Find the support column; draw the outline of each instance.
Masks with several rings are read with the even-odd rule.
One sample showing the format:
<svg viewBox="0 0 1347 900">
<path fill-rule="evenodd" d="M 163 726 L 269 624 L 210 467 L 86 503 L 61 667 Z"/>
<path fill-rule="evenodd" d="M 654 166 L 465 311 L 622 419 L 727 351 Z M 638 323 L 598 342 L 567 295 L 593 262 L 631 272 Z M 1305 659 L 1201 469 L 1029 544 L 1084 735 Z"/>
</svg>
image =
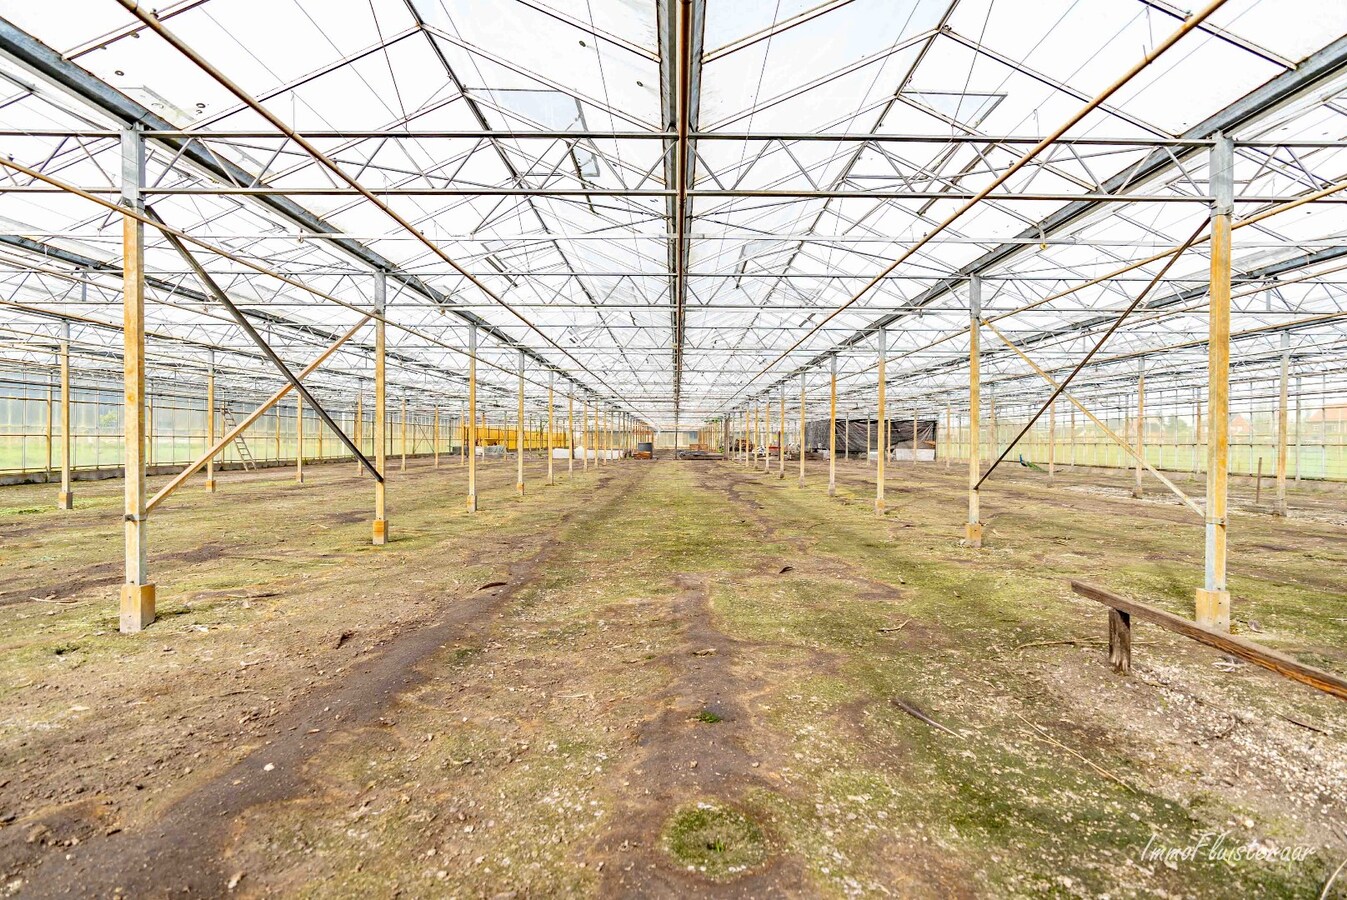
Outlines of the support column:
<svg viewBox="0 0 1347 900">
<path fill-rule="evenodd" d="M 785 400 L 784 381 L 779 388 L 779 436 L 778 440 L 779 452 L 778 479 L 784 479 L 785 467 L 785 443 L 786 433 Z"/>
<path fill-rule="evenodd" d="M 912 465 L 915 467 L 917 463 L 917 458 L 919 446 L 918 436 L 919 416 L 919 409 L 914 405 L 913 417 L 912 421 L 913 425 L 912 434 Z"/>
<path fill-rule="evenodd" d="M 303 415 L 303 401 L 302 396 L 296 396 L 296 432 L 297 442 L 295 479 L 297 483 L 304 483 L 303 465 L 304 461 L 304 438 Z"/>
<path fill-rule="evenodd" d="M 1284 331 L 1281 335 L 1281 358 L 1277 437 L 1276 496 L 1272 515 L 1282 517 L 1287 516 L 1287 487 L 1289 420 L 1289 396 L 1290 334 Z"/>
<path fill-rule="evenodd" d="M 1056 435 L 1055 423 L 1057 402 L 1054 400 L 1049 406 L 1048 436 L 1047 445 L 1047 463 L 1048 480 L 1051 484 L 1055 479 L 1055 457 Z"/>
<path fill-rule="evenodd" d="M 762 431 L 763 435 L 764 453 L 764 473 L 770 473 L 771 464 L 770 448 L 771 438 L 771 416 L 772 406 L 769 393 L 767 394 L 762 405 L 763 413 L 763 427 Z"/>
<path fill-rule="evenodd" d="M 1301 407 L 1301 378 L 1297 376 L 1294 383 L 1295 399 L 1295 428 L 1294 432 L 1295 442 L 1295 454 L 1294 479 L 1297 484 L 1301 483 L 1302 471 L 1301 467 L 1302 453 L 1302 439 L 1303 421 Z"/>
<path fill-rule="evenodd" d="M 829 431 L 829 475 L 827 492 L 829 496 L 835 496 L 836 492 L 836 427 L 837 387 L 837 370 L 836 357 L 834 354 L 830 359 L 830 408 Z"/>
<path fill-rule="evenodd" d="M 741 445 L 742 464 L 748 467 L 749 463 L 750 421 L 750 411 L 747 404 L 744 409 L 744 436 Z"/>
<path fill-rule="evenodd" d="M 70 374 L 70 327 L 68 322 L 63 322 L 60 357 L 61 473 L 61 488 L 58 498 L 58 509 L 68 510 L 73 508 L 73 496 L 71 478 L 72 456 L 72 430 Z"/>
<path fill-rule="evenodd" d="M 555 372 L 549 372 L 548 395 L 547 430 L 546 448 L 547 456 L 547 476 L 546 481 L 547 485 L 555 485 L 553 460 L 554 450 L 554 386 Z"/>
<path fill-rule="evenodd" d="M 363 404 L 363 392 L 357 394 L 355 413 L 355 419 L 353 429 L 354 432 L 353 437 L 354 442 L 363 452 L 364 448 L 363 439 L 363 423 L 364 419 Z M 365 470 L 357 458 L 356 460 L 357 474 L 363 474 Z"/>
<path fill-rule="evenodd" d="M 467 407 L 466 402 L 461 404 L 459 425 L 460 455 L 460 467 L 464 468 L 467 464 L 468 417 L 467 416 Z"/>
<path fill-rule="evenodd" d="M 439 469 L 440 445 L 440 418 L 439 405 L 433 406 L 432 431 L 433 468 Z"/>
<path fill-rule="evenodd" d="M 803 373 L 800 377 L 799 434 L 799 476 L 798 485 L 801 489 L 805 487 L 805 464 L 807 409 L 806 390 L 806 383 Z"/>
<path fill-rule="evenodd" d="M 477 326 L 469 324 L 468 329 L 468 410 L 467 423 L 468 429 L 467 440 L 463 442 L 463 451 L 468 455 L 468 512 L 477 512 Z"/>
<path fill-rule="evenodd" d="M 1229 359 L 1231 288 L 1231 220 L 1233 212 L 1233 143 L 1228 137 L 1218 134 L 1211 152 L 1209 181 L 1216 200 L 1211 224 L 1210 267 L 1209 338 L 1207 484 L 1205 510 L 1205 585 L 1195 592 L 1196 621 L 1207 626 L 1228 632 L 1230 621 L 1230 599 L 1226 583 L 1227 543 L 1227 504 L 1229 437 Z"/>
<path fill-rule="evenodd" d="M 886 366 L 887 334 L 885 329 L 881 328 L 878 333 L 878 362 L 877 405 L 879 423 L 878 434 L 879 443 L 883 444 L 886 439 L 885 426 L 887 419 L 886 388 Z M 885 449 L 881 446 L 877 454 L 876 467 L 876 493 L 874 507 L 877 515 L 883 516 L 885 512 Z"/>
<path fill-rule="evenodd" d="M 1067 422 L 1066 445 L 1066 467 L 1072 471 L 1076 471 L 1076 408 L 1074 404 L 1070 408 L 1071 416 L 1071 420 Z"/>
<path fill-rule="evenodd" d="M 155 621 L 155 587 L 148 579 L 146 543 L 146 453 L 144 279 L 144 226 L 140 220 L 123 216 L 124 454 L 124 549 L 125 574 L 120 593 L 120 632 L 138 632 Z M 143 213 L 144 205 L 142 194 L 145 170 L 144 139 L 139 126 L 131 126 L 121 131 L 122 183 L 121 203 L 130 209 Z"/>
<path fill-rule="evenodd" d="M 518 393 L 516 438 L 517 474 L 516 492 L 521 498 L 525 493 L 524 470 L 524 453 L 525 431 L 524 419 L 525 413 L 525 368 L 524 354 L 522 350 L 518 353 Z"/>
<path fill-rule="evenodd" d="M 980 500 L 977 486 L 980 478 L 981 435 L 980 420 L 980 362 L 979 358 L 981 297 L 981 281 L 976 275 L 969 280 L 969 367 L 969 476 L 967 500 L 966 544 L 977 549 L 982 546 L 983 526 L 980 520 Z"/>
<path fill-rule="evenodd" d="M 574 399 L 573 392 L 568 392 L 568 424 L 567 437 L 568 459 L 568 476 L 573 476 L 574 468 L 574 438 L 575 434 L 574 425 Z"/>
<path fill-rule="evenodd" d="M 1134 483 L 1132 497 L 1140 499 L 1144 494 L 1142 460 L 1145 456 L 1145 385 L 1144 362 L 1139 359 L 1138 364 L 1136 432 L 1136 448 L 1137 454 L 1134 466 Z"/>
<path fill-rule="evenodd" d="M 407 399 L 404 395 L 401 405 L 400 432 L 400 452 L 401 456 L 400 467 L 401 471 L 405 471 L 407 463 L 408 423 Z"/>
<path fill-rule="evenodd" d="M 372 543 L 377 546 L 386 544 L 388 537 L 388 526 L 386 516 L 387 447 L 385 434 L 387 421 L 385 381 L 385 345 L 386 275 L 381 271 L 374 274 L 374 389 L 373 436 L 375 447 L 375 467 L 383 478 L 375 480 L 375 513 L 372 525 Z"/>
<path fill-rule="evenodd" d="M 54 421 L 54 405 L 53 388 L 49 374 L 45 402 L 45 448 L 44 483 L 50 483 L 52 476 L 55 444 L 53 431 Z"/>
<path fill-rule="evenodd" d="M 944 454 L 945 469 L 951 468 L 952 450 L 952 434 L 951 427 L 952 413 L 950 403 L 946 403 Z"/>
</svg>

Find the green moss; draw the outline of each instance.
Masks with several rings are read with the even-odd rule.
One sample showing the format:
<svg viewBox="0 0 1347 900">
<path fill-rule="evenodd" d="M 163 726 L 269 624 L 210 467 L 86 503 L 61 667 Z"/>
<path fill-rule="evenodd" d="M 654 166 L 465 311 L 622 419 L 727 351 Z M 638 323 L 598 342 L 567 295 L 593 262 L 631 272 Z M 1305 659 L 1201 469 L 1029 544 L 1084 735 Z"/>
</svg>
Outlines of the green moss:
<svg viewBox="0 0 1347 900">
<path fill-rule="evenodd" d="M 729 880 L 762 863 L 768 857 L 769 847 L 761 829 L 745 814 L 735 809 L 717 804 L 699 803 L 680 810 L 671 817 L 665 828 L 663 842 L 666 851 L 682 866 L 717 881 Z"/>
</svg>

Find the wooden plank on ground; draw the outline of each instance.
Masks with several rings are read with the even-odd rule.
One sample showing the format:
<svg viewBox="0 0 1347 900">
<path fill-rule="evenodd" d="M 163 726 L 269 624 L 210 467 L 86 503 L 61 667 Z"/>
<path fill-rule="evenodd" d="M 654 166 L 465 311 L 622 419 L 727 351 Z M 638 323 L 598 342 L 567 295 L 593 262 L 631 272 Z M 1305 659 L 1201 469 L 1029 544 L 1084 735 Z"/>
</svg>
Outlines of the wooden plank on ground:
<svg viewBox="0 0 1347 900">
<path fill-rule="evenodd" d="M 1246 640 L 1208 627 L 1156 607 L 1120 596 L 1104 589 L 1072 580 L 1070 584 L 1074 593 L 1106 605 L 1115 610 L 1152 623 L 1299 682 L 1310 686 L 1343 700 L 1347 700 L 1347 680 L 1328 672 L 1300 662 L 1286 655 Z"/>
</svg>

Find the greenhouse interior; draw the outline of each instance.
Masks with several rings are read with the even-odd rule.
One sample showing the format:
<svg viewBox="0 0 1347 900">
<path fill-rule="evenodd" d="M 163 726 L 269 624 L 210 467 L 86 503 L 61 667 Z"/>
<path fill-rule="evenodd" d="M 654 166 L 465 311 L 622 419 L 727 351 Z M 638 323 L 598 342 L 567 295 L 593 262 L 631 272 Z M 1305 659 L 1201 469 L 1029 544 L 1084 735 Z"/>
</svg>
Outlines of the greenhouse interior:
<svg viewBox="0 0 1347 900">
<path fill-rule="evenodd" d="M 1347 70 L 1347 3 L 1334 0 L 178 0 L 0 0 L 0 892 L 18 897 L 1347 897 Z"/>
</svg>

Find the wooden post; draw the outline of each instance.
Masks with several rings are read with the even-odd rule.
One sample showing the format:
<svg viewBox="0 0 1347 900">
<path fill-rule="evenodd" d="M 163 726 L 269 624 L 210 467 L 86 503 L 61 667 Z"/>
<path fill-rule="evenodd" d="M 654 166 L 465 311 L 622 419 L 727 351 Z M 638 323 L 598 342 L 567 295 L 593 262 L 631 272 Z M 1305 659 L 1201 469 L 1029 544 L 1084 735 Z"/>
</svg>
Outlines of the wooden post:
<svg viewBox="0 0 1347 900">
<path fill-rule="evenodd" d="M 375 481 L 375 512 L 372 524 L 372 544 L 378 546 L 386 544 L 388 537 L 388 525 L 386 517 L 386 481 L 388 474 L 386 463 L 387 454 L 386 431 L 387 420 L 385 370 L 385 343 L 386 277 L 384 272 L 379 271 L 374 273 L 374 389 L 373 436 L 375 447 L 375 467 L 383 478 Z"/>
<path fill-rule="evenodd" d="M 764 472 L 770 472 L 771 464 L 770 446 L 771 440 L 771 417 L 772 405 L 770 399 L 770 395 L 766 395 L 765 400 L 762 404 L 763 414 L 763 427 L 762 429 L 763 441 Z"/>
<path fill-rule="evenodd" d="M 45 400 L 45 450 L 44 483 L 50 483 L 52 477 L 55 445 L 54 428 L 54 401 L 53 388 L 49 374 Z"/>
<path fill-rule="evenodd" d="M 785 400 L 784 381 L 779 388 L 779 435 L 778 440 L 779 452 L 778 479 L 784 479 L 785 467 L 785 443 L 786 433 Z"/>
<path fill-rule="evenodd" d="M 145 429 L 147 449 L 146 454 L 146 465 L 152 468 L 155 464 L 155 440 L 154 417 L 154 399 L 147 386 L 145 395 L 146 403 L 146 420 Z"/>
<path fill-rule="evenodd" d="M 295 479 L 297 483 L 304 483 L 304 478 L 303 468 L 304 458 L 303 400 L 301 395 L 296 395 L 296 428 L 297 442 Z"/>
<path fill-rule="evenodd" d="M 967 501 L 966 544 L 977 549 L 982 546 L 983 526 L 980 520 L 978 485 L 980 477 L 980 400 L 979 337 L 981 306 L 981 282 L 979 277 L 973 275 L 969 282 L 969 312 L 970 316 L 969 337 L 969 426 L 970 430 L 969 447 L 969 475 Z"/>
<path fill-rule="evenodd" d="M 743 465 L 748 466 L 749 462 L 750 422 L 750 411 L 748 406 L 744 407 L 744 432 L 743 440 L 741 444 L 741 452 Z"/>
<path fill-rule="evenodd" d="M 1302 474 L 1301 470 L 1302 448 L 1302 428 L 1303 424 L 1301 406 L 1301 380 L 1298 375 L 1295 379 L 1295 467 L 1294 480 L 1299 485 Z"/>
<path fill-rule="evenodd" d="M 800 377 L 799 434 L 799 470 L 798 487 L 805 488 L 805 457 L 807 409 L 806 388 L 805 378 L 803 373 Z"/>
<path fill-rule="evenodd" d="M 600 406 L 597 402 L 592 405 L 592 435 L 595 460 L 595 467 L 596 471 L 600 468 L 602 461 L 600 451 L 601 440 L 600 439 Z"/>
<path fill-rule="evenodd" d="M 1131 657 L 1131 617 L 1130 613 L 1110 607 L 1108 619 L 1109 623 L 1109 660 L 1115 673 L 1126 675 L 1130 673 Z"/>
<path fill-rule="evenodd" d="M 1136 447 L 1137 455 L 1134 466 L 1134 482 L 1132 496 L 1139 499 L 1143 496 L 1144 490 L 1142 476 L 1143 470 L 1142 461 L 1145 457 L 1145 383 L 1144 364 L 1140 359 L 1138 363 L 1136 433 Z"/>
<path fill-rule="evenodd" d="M 68 320 L 62 323 L 62 338 L 60 348 L 60 373 L 61 455 L 61 489 L 58 495 L 58 509 L 68 510 L 73 508 L 73 497 L 71 476 L 72 458 L 72 434 L 70 368 L 70 328 Z"/>
<path fill-rule="evenodd" d="M 364 419 L 363 406 L 363 392 L 357 394 L 355 413 L 355 417 L 353 429 L 354 433 L 354 442 L 363 452 L 364 448 L 363 439 L 363 423 Z M 356 461 L 357 474 L 364 474 L 364 469 L 357 458 Z"/>
<path fill-rule="evenodd" d="M 316 437 L 317 444 L 316 451 L 316 457 L 320 462 L 325 459 L 323 444 L 325 431 L 327 427 L 325 423 L 320 419 L 316 424 L 317 428 Z"/>
<path fill-rule="evenodd" d="M 400 467 L 401 471 L 406 471 L 407 459 L 408 421 L 407 399 L 404 395 L 401 405 L 400 432 Z"/>
<path fill-rule="evenodd" d="M 1055 480 L 1055 441 L 1056 437 L 1055 424 L 1055 412 L 1057 404 L 1055 400 L 1049 406 L 1049 414 L 1047 448 L 1047 470 L 1049 484 Z"/>
<path fill-rule="evenodd" d="M 946 406 L 945 427 L 944 455 L 945 469 L 951 468 L 952 448 L 952 438 L 951 425 L 952 413 L 950 404 L 947 400 Z"/>
<path fill-rule="evenodd" d="M 463 449 L 467 460 L 468 476 L 466 505 L 468 512 L 473 513 L 478 509 L 476 482 L 477 412 L 476 395 L 477 330 L 475 324 L 469 324 L 468 373 L 468 389 L 466 423 L 467 431 Z"/>
<path fill-rule="evenodd" d="M 273 434 L 274 456 L 275 462 L 279 465 L 282 459 L 281 440 L 282 420 L 280 403 L 273 408 Z M 153 446 L 153 425 L 151 422 L 151 443 Z"/>
<path fill-rule="evenodd" d="M 518 387 L 516 445 L 517 467 L 517 477 L 516 490 L 518 495 L 522 497 L 525 493 L 524 470 L 524 454 L 525 432 L 524 418 L 525 414 L 525 365 L 524 354 L 521 349 L 518 354 Z"/>
<path fill-rule="evenodd" d="M 827 494 L 833 497 L 836 493 L 836 427 L 837 387 L 837 375 L 836 354 L 830 358 L 830 408 L 829 431 L 829 474 Z"/>
<path fill-rule="evenodd" d="M 1076 410 L 1074 404 L 1070 408 L 1070 414 L 1068 440 L 1068 467 L 1074 472 L 1076 465 Z"/>
<path fill-rule="evenodd" d="M 124 445 L 124 549 L 125 575 L 120 594 L 120 632 L 139 632 L 155 621 L 155 587 L 148 579 L 146 537 L 146 455 L 145 363 L 144 228 L 140 219 L 123 216 Z M 139 124 L 121 130 L 122 205 L 143 214 L 144 206 L 142 193 L 145 171 L 144 139 Z"/>
<path fill-rule="evenodd" d="M 1263 475 L 1263 458 L 1261 455 L 1257 459 L 1256 480 L 1255 506 L 1261 506 L 1261 486 Z"/>
<path fill-rule="evenodd" d="M 878 348 L 877 404 L 878 422 L 876 472 L 876 494 L 874 507 L 877 515 L 881 516 L 885 515 L 885 443 L 887 438 L 885 425 L 887 421 L 886 382 L 887 329 L 881 328 L 878 333 Z M 869 428 L 867 423 L 867 446 Z"/>
<path fill-rule="evenodd" d="M 547 452 L 547 475 L 546 484 L 555 485 L 553 460 L 554 450 L 554 384 L 555 372 L 549 372 L 548 395 L 547 430 L 546 444 Z"/>
<path fill-rule="evenodd" d="M 912 466 L 916 466 L 918 460 L 919 440 L 918 442 L 919 420 L 919 412 L 916 406 L 914 405 L 913 417 L 912 421 L 913 425 L 912 434 Z"/>
<path fill-rule="evenodd" d="M 440 413 L 438 404 L 433 407 L 432 435 L 433 451 L 433 467 L 438 469 L 440 460 Z"/>
<path fill-rule="evenodd" d="M 1211 152 L 1209 181 L 1215 197 L 1211 228 L 1209 325 L 1208 422 L 1207 485 L 1205 511 L 1205 585 L 1195 592 L 1196 621 L 1200 624 L 1228 633 L 1230 621 L 1230 597 L 1226 586 L 1228 457 L 1229 451 L 1229 356 L 1231 292 L 1231 219 L 1233 212 L 1233 143 L 1228 137 L 1218 134 Z"/>
<path fill-rule="evenodd" d="M 1282 517 L 1287 516 L 1287 485 L 1289 422 L 1289 396 L 1290 334 L 1282 331 L 1281 342 L 1280 391 L 1279 396 L 1277 435 L 1276 479 L 1276 495 L 1272 515 Z"/>
<path fill-rule="evenodd" d="M 988 404 L 989 408 L 988 413 L 987 445 L 989 453 L 989 457 L 993 457 L 999 453 L 1000 448 L 998 415 L 994 382 L 989 391 Z"/>
<path fill-rule="evenodd" d="M 567 436 L 568 458 L 568 477 L 573 476 L 574 468 L 574 438 L 575 434 L 574 425 L 574 397 L 573 392 L 568 391 L 568 427 Z"/>
</svg>

